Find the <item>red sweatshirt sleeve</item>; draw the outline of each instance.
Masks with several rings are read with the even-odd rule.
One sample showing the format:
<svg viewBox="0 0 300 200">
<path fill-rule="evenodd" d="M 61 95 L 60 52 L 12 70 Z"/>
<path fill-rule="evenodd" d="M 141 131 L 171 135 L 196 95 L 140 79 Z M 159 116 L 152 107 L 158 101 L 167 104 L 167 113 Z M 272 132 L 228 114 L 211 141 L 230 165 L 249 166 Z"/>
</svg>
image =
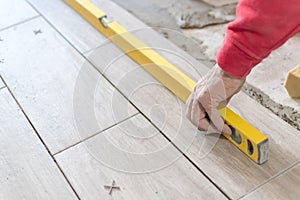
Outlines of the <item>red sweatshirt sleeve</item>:
<svg viewBox="0 0 300 200">
<path fill-rule="evenodd" d="M 232 22 L 228 24 L 224 41 L 217 55 L 217 62 L 222 69 L 229 74 L 236 77 L 244 77 L 248 75 L 253 67 L 259 63 L 271 53 L 271 51 L 279 47 L 295 34 L 300 31 L 300 0 L 240 0 L 236 12 L 236 19 Z"/>
</svg>

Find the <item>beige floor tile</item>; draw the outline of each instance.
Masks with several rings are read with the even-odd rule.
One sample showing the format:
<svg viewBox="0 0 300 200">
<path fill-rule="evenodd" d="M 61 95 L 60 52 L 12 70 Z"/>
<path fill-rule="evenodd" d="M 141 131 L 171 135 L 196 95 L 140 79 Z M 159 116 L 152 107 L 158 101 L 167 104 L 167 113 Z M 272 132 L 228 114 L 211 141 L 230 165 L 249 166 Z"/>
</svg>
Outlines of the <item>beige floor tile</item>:
<svg viewBox="0 0 300 200">
<path fill-rule="evenodd" d="M 2 36 L 6 38 L 0 47 L 0 54 L 5 59 L 5 63 L 1 66 L 1 74 L 33 124 L 51 151 L 51 153 L 55 153 L 85 138 L 119 122 L 136 113 L 135 109 L 130 105 L 120 93 L 116 90 L 87 62 L 55 31 L 41 18 L 38 18 L 2 32 Z M 32 31 L 39 28 L 42 32 L 35 35 Z"/>
<path fill-rule="evenodd" d="M 38 15 L 30 5 L 24 0 L 3 0 L 1 1 L 0 10 L 0 30 L 18 23 L 25 21 L 34 17 Z"/>
<path fill-rule="evenodd" d="M 77 199 L 71 188 L 45 148 L 34 131 L 7 89 L 2 89 L 0 92 L 0 135 L 1 133 L 0 142 L 0 181 L 0 199 L 7 199 L 11 200 L 26 199 Z"/>
<path fill-rule="evenodd" d="M 275 200 L 290 199 L 290 200 L 294 199 L 298 199 L 300 195 L 300 189 L 299 191 L 300 183 L 300 166 L 299 164 L 294 167 L 282 175 L 269 182 L 243 198 L 241 199 L 245 200 L 258 199 L 268 200 L 266 199 Z"/>
<path fill-rule="evenodd" d="M 225 197 L 173 146 L 146 120 L 140 115 L 138 115 L 120 124 L 97 135 L 92 138 L 55 156 L 59 164 L 82 199 L 128 199 L 132 200 L 145 199 L 192 199 L 225 199 Z M 121 190 L 113 190 L 111 198 L 104 186 L 112 183 L 113 179 Z"/>
<path fill-rule="evenodd" d="M 0 88 L 6 87 L 5 86 L 5 85 L 1 79 L 0 80 Z"/>
<path fill-rule="evenodd" d="M 106 39 L 96 30 L 89 24 L 85 22 L 85 20 L 74 11 L 66 4 L 65 4 L 63 0 L 54 0 L 48 1 L 32 0 L 28 0 L 56 29 L 68 40 L 81 52 L 84 52 L 96 47 L 102 43 Z"/>
</svg>

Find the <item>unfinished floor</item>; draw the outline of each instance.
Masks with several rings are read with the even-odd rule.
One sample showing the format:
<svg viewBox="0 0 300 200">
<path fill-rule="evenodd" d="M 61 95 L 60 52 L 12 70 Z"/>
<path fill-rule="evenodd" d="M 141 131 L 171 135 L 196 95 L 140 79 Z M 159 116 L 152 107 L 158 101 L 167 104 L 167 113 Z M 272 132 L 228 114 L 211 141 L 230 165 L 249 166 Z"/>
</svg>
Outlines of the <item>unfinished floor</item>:
<svg viewBox="0 0 300 200">
<path fill-rule="evenodd" d="M 300 195 L 300 132 L 267 109 L 243 93 L 236 95 L 229 105 L 233 110 L 269 137 L 270 143 L 269 161 L 261 166 L 254 163 L 225 139 L 223 137 L 205 136 L 194 128 L 185 118 L 184 111 L 185 105 L 99 33 L 61 0 L 42 1 L 38 0 L 3 0 L 0 7 L 0 103 L 1 110 L 0 115 L 0 199 L 122 199 L 127 200 L 156 199 L 297 199 Z M 93 0 L 92 2 L 108 14 L 111 20 L 117 21 L 122 25 L 195 80 L 198 79 L 208 71 L 207 67 L 157 33 L 142 22 L 114 3 L 107 0 Z M 110 195 L 107 186 L 111 185 L 113 180 L 118 188 L 113 188 Z"/>
</svg>

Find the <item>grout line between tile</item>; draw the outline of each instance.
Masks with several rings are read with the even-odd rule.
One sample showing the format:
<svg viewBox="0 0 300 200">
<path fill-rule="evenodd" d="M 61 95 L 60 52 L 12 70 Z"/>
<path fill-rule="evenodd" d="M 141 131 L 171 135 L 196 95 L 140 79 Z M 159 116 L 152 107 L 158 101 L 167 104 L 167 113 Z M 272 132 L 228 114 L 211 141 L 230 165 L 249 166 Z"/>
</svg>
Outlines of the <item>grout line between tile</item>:
<svg viewBox="0 0 300 200">
<path fill-rule="evenodd" d="M 4 85 L 0 87 L 0 90 L 5 89 L 3 88 L 7 88 L 6 87 L 3 81 L 1 80 L 3 79 L 1 75 L 0 76 L 0 81 L 1 85 Z"/>
<path fill-rule="evenodd" d="M 64 152 L 65 151 L 74 147 L 94 137 L 110 129 L 115 127 L 120 124 L 140 114 L 139 112 L 137 113 L 136 113 L 116 123 L 106 128 L 91 135 L 67 147 L 53 154 L 53 156 L 55 156 L 59 154 Z"/>
<path fill-rule="evenodd" d="M 39 15 L 37 15 L 29 18 L 16 23 L 8 26 L 1 29 L 0 30 L 1 33 L 3 31 L 9 29 L 15 26 L 18 26 L 19 25 L 35 19 L 41 16 Z"/>
<path fill-rule="evenodd" d="M 253 188 L 245 194 L 238 198 L 238 200 L 240 200 L 249 195 L 253 193 L 260 188 L 268 183 L 269 183 L 275 179 L 283 175 L 287 172 L 295 168 L 295 167 L 300 166 L 300 160 L 292 164 L 286 168 L 280 171 L 268 179 L 266 180 L 262 183 Z"/>
<path fill-rule="evenodd" d="M 58 169 L 61 173 L 67 182 L 67 183 L 74 193 L 79 200 L 81 200 L 80 199 L 79 195 L 78 195 L 68 179 L 67 179 L 66 175 L 65 175 L 53 156 L 51 154 L 50 149 L 49 149 L 44 141 L 40 135 L 27 115 L 21 105 L 16 98 L 10 89 L 7 84 L 1 76 L 0 75 L 0 80 L 2 80 L 8 91 L 14 100 L 21 111 L 22 113 L 25 117 L 27 121 L 28 122 L 35 133 L 40 141 L 41 142 L 48 153 L 50 157 L 51 157 Z"/>
</svg>

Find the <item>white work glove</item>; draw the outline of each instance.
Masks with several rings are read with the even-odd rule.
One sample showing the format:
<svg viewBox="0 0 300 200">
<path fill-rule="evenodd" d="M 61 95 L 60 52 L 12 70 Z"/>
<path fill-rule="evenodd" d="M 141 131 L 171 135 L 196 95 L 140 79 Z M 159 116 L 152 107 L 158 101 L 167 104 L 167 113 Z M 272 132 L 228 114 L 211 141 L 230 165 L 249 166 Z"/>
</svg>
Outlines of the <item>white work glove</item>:
<svg viewBox="0 0 300 200">
<path fill-rule="evenodd" d="M 230 135 L 232 132 L 228 125 L 225 124 L 222 118 L 218 109 L 219 108 L 227 105 L 232 96 L 240 91 L 245 81 L 245 78 L 236 78 L 231 76 L 227 74 L 216 64 L 196 85 L 192 93 L 189 97 L 187 101 L 187 105 L 186 116 L 199 130 L 204 131 L 208 131 L 208 133 L 224 133 Z"/>
</svg>

